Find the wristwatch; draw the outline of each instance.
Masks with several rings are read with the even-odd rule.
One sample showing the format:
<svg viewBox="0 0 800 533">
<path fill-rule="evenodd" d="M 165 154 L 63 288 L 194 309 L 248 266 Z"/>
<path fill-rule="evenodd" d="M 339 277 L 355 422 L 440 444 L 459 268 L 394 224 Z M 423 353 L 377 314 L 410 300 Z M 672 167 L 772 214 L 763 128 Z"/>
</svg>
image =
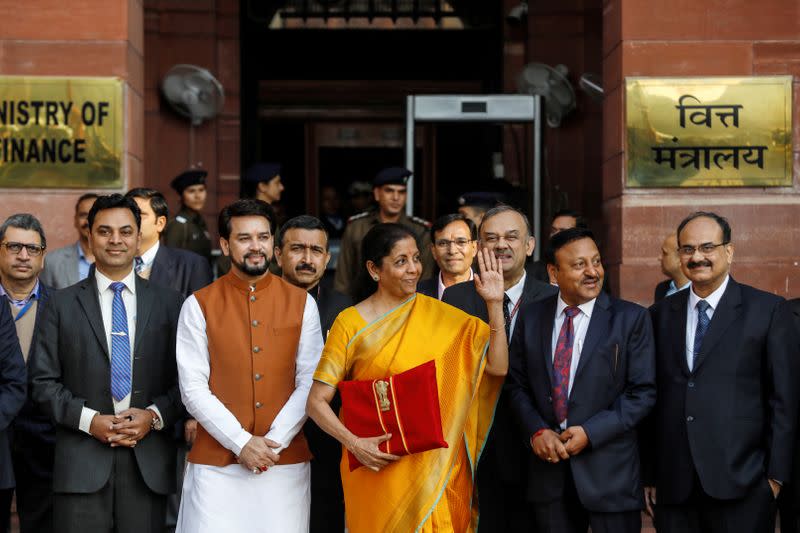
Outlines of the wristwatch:
<svg viewBox="0 0 800 533">
<path fill-rule="evenodd" d="M 161 430 L 163 427 L 163 422 L 158 415 L 153 409 L 146 410 L 151 414 L 152 418 L 150 428 L 152 430 Z"/>
</svg>

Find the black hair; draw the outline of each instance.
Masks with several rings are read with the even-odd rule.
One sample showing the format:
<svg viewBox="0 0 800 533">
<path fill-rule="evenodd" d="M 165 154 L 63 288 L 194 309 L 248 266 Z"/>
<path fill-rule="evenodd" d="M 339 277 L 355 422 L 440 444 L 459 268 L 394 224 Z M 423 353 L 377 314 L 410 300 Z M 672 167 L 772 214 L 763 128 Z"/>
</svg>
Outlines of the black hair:
<svg viewBox="0 0 800 533">
<path fill-rule="evenodd" d="M 273 232 L 275 227 L 275 216 L 273 208 L 267 203 L 263 201 L 255 199 L 240 199 L 223 208 L 220 212 L 218 218 L 218 227 L 219 235 L 224 239 L 229 240 L 231 231 L 231 219 L 235 217 L 254 216 L 261 216 L 267 219 L 270 228 L 270 232 Z"/>
<path fill-rule="evenodd" d="M 679 247 L 680 245 L 680 235 L 685 226 L 690 222 L 698 218 L 710 218 L 718 224 L 722 231 L 723 235 L 722 242 L 725 244 L 730 243 L 731 239 L 731 228 L 726 218 L 723 217 L 713 212 L 697 211 L 689 215 L 681 221 L 677 229 L 677 237 Z"/>
<path fill-rule="evenodd" d="M 449 214 L 439 217 L 433 224 L 430 230 L 431 242 L 435 242 L 435 235 L 451 223 L 458 221 L 464 222 L 467 226 L 472 240 L 477 240 L 477 227 L 473 221 L 460 213 L 456 213 L 454 214 Z"/>
<path fill-rule="evenodd" d="M 99 211 L 117 208 L 129 209 L 135 217 L 136 226 L 138 231 L 141 227 L 141 212 L 136 202 L 132 199 L 117 193 L 104 196 L 98 196 L 88 214 L 88 226 L 91 231 L 95 218 Z"/>
<path fill-rule="evenodd" d="M 328 236 L 329 238 L 328 232 L 321 220 L 316 217 L 309 215 L 301 215 L 292 218 L 285 222 L 281 227 L 277 235 L 275 243 L 275 247 L 282 248 L 286 232 L 291 229 L 318 230 L 324 232 L 326 239 L 326 250 L 329 249 Z"/>
<path fill-rule="evenodd" d="M 141 188 L 134 188 L 127 192 L 125 196 L 131 198 L 138 198 L 148 200 L 151 208 L 157 218 L 162 216 L 168 219 L 169 213 L 168 204 L 163 194 L 157 190 L 149 188 L 139 187 Z"/>
<path fill-rule="evenodd" d="M 34 215 L 27 213 L 20 213 L 9 216 L 0 226 L 0 241 L 2 241 L 5 237 L 6 232 L 9 227 L 25 230 L 30 230 L 35 231 L 39 234 L 42 248 L 46 248 L 46 239 L 44 231 L 39 220 Z"/>
<path fill-rule="evenodd" d="M 367 261 L 372 261 L 376 267 L 381 267 L 384 258 L 389 256 L 394 246 L 400 241 L 410 237 L 419 245 L 415 234 L 408 227 L 395 223 L 381 223 L 370 229 L 362 240 L 361 247 L 361 266 L 358 273 L 355 294 L 355 301 L 362 301 L 377 290 L 377 282 L 373 280 L 366 266 Z"/>
<path fill-rule="evenodd" d="M 586 238 L 591 239 L 597 246 L 597 242 L 592 231 L 587 228 L 574 227 L 562 231 L 556 234 L 551 237 L 544 258 L 547 264 L 557 265 L 555 256 L 557 251 L 568 244 L 572 242 Z"/>
<path fill-rule="evenodd" d="M 86 193 L 82 195 L 81 195 L 76 202 L 75 206 L 75 210 L 77 214 L 77 212 L 79 207 L 82 202 L 89 199 L 96 199 L 100 196 L 99 195 L 95 193 Z"/>
<path fill-rule="evenodd" d="M 486 211 L 479 227 L 479 232 L 487 220 L 497 215 L 507 212 L 514 212 L 520 215 L 525 222 L 527 233 L 527 237 L 532 237 L 533 233 L 530 221 L 525 213 L 520 209 L 507 204 L 498 204 L 498 205 Z"/>
<path fill-rule="evenodd" d="M 557 217 L 571 217 L 575 219 L 576 223 L 575 227 L 582 228 L 589 228 L 586 219 L 577 211 L 570 209 L 562 209 L 553 214 L 551 218 L 551 224 Z"/>
</svg>

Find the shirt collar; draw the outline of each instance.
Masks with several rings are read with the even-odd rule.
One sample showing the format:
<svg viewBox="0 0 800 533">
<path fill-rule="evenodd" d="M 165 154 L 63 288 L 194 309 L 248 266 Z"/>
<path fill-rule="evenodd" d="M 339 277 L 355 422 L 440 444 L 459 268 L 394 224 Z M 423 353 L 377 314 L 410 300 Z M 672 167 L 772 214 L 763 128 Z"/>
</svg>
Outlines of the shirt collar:
<svg viewBox="0 0 800 533">
<path fill-rule="evenodd" d="M 522 294 L 527 274 L 524 269 L 522 276 L 517 283 L 505 291 L 512 305 L 516 305 Z"/>
<path fill-rule="evenodd" d="M 40 283 L 38 279 L 33 289 L 28 296 L 21 300 L 14 299 L 11 295 L 7 293 L 4 287 L 0 283 L 0 296 L 5 296 L 11 303 L 17 307 L 24 306 L 29 301 L 33 299 L 40 299 Z"/>
<path fill-rule="evenodd" d="M 583 314 L 590 318 L 592 314 L 597 298 L 593 299 L 577 306 Z M 569 305 L 564 302 L 561 296 L 560 291 L 557 303 L 556 317 L 560 317 L 564 313 L 564 309 Z"/>
<path fill-rule="evenodd" d="M 677 287 L 674 280 L 670 280 L 668 291 L 668 293 L 672 294 L 676 292 L 678 292 L 691 286 L 691 281 L 687 281 L 683 286 L 679 287 Z"/>
<path fill-rule="evenodd" d="M 86 257 L 80 243 L 80 239 L 79 241 L 77 241 L 75 246 L 76 246 L 79 259 L 86 261 Z"/>
<path fill-rule="evenodd" d="M 96 268 L 95 274 L 98 291 L 100 294 L 109 289 L 109 286 L 115 282 L 104 275 Z M 136 276 L 135 271 L 132 267 L 131 270 L 121 281 L 125 286 L 128 291 L 135 295 L 136 293 L 135 286 L 136 288 Z"/>
<path fill-rule="evenodd" d="M 153 263 L 160 246 L 160 244 L 157 240 L 154 245 L 140 256 L 144 266 L 148 269 Z"/>
<path fill-rule="evenodd" d="M 690 288 L 689 293 L 689 299 L 688 301 L 689 309 L 694 310 L 701 299 L 706 301 L 710 306 L 715 311 L 727 287 L 730 278 L 727 274 L 723 282 L 718 288 L 705 298 L 700 298 L 694 291 L 693 287 Z"/>
<path fill-rule="evenodd" d="M 438 284 L 438 298 L 441 299 L 444 291 L 446 288 L 443 282 L 441 270 L 437 276 Z M 474 280 L 474 272 L 470 266 L 469 270 L 470 274 L 468 280 Z"/>
</svg>

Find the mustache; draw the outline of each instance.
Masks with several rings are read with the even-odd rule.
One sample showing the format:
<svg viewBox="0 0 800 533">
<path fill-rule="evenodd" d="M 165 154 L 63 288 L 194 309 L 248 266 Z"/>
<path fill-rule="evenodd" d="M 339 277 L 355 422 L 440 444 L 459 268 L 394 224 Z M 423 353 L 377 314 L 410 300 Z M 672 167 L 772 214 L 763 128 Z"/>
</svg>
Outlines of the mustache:
<svg viewBox="0 0 800 533">
<path fill-rule="evenodd" d="M 689 261 L 686 266 L 690 269 L 701 267 L 711 267 L 712 265 L 711 261 L 707 260 L 704 260 L 700 261 Z"/>
<path fill-rule="evenodd" d="M 262 257 L 266 259 L 266 254 L 263 252 L 247 252 L 243 257 L 244 260 L 248 259 L 252 257 Z"/>
<path fill-rule="evenodd" d="M 311 273 L 316 273 L 316 269 L 313 265 L 306 263 L 301 263 L 294 269 L 298 272 L 305 271 Z"/>
<path fill-rule="evenodd" d="M 582 280 L 580 281 L 583 283 L 590 282 L 594 282 L 599 283 L 600 281 L 600 277 L 598 276 L 584 276 Z"/>
</svg>

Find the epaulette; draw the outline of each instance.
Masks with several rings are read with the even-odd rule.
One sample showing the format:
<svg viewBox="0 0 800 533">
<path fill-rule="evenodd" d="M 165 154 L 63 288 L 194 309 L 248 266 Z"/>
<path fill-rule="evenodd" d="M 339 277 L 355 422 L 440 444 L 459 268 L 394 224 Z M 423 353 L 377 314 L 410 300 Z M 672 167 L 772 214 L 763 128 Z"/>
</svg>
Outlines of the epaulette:
<svg viewBox="0 0 800 533">
<path fill-rule="evenodd" d="M 188 221 L 186 218 L 180 215 L 176 215 L 175 218 L 176 221 L 180 223 L 187 223 Z"/>
<path fill-rule="evenodd" d="M 348 218 L 348 223 L 365 217 L 371 214 L 373 212 L 371 211 L 366 211 L 359 213 Z"/>
<path fill-rule="evenodd" d="M 432 223 L 420 217 L 414 216 L 413 215 L 409 217 L 412 221 L 425 227 L 429 229 L 432 227 Z"/>
</svg>

